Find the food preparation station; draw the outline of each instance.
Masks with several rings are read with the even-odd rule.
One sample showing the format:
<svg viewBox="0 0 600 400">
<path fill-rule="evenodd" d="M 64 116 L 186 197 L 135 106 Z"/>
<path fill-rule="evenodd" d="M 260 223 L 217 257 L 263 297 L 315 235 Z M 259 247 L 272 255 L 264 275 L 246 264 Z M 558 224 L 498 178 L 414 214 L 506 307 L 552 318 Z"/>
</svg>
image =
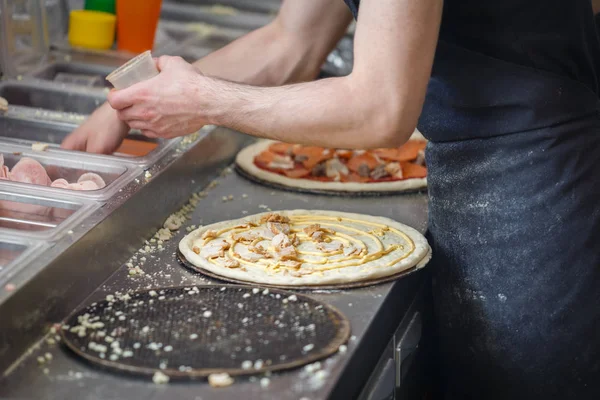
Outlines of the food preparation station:
<svg viewBox="0 0 600 400">
<path fill-rule="evenodd" d="M 424 193 L 362 198 L 320 196 L 276 190 L 252 183 L 232 172 L 231 165 L 237 152 L 254 139 L 237 132 L 210 126 L 187 137 L 170 140 L 149 140 L 133 132 L 128 139 L 153 148 L 146 155 L 117 154 L 108 156 L 61 150 L 58 144 L 104 100 L 109 89 L 102 78 L 131 57 L 114 51 L 96 52 L 72 49 L 58 36 L 51 41 L 52 50 L 19 58 L 8 43 L 0 51 L 0 59 L 4 80 L 0 82 L 0 95 L 9 101 L 9 111 L 0 113 L 0 150 L 10 168 L 23 156 L 36 158 L 53 178 L 75 178 L 85 172 L 99 173 L 108 186 L 88 193 L 0 180 L 0 204 L 10 204 L 23 212 L 0 211 L 0 398 L 89 399 L 150 399 L 154 398 L 219 399 L 318 399 L 389 398 L 398 386 L 397 398 L 410 398 L 408 394 L 420 381 L 427 345 L 426 271 L 418 271 L 394 282 L 359 289 L 304 291 L 307 295 L 337 308 L 348 318 L 352 335 L 346 349 L 309 368 L 300 368 L 270 375 L 268 385 L 258 384 L 262 376 L 239 378 L 228 388 L 214 389 L 203 380 L 157 385 L 147 380 L 107 372 L 86 364 L 61 347 L 50 327 L 63 321 L 75 309 L 113 294 L 142 289 L 189 285 L 223 284 L 186 270 L 175 257 L 178 242 L 192 227 L 271 210 L 303 208 L 328 209 L 386 216 L 426 232 L 427 198 Z M 154 54 L 180 55 L 190 62 L 269 22 L 277 9 L 277 1 L 219 1 L 233 12 L 214 12 L 214 1 L 164 2 Z M 351 34 L 344 38 L 323 69 L 323 76 L 347 74 L 351 65 Z M 155 235 L 173 213 L 188 217 L 170 239 L 158 241 Z M 0 16 L 5 26 L 18 20 L 6 1 L 0 0 Z M 55 81 L 60 73 L 85 75 L 89 81 L 64 83 Z M 50 147 L 42 152 L 31 150 L 34 142 L 50 143 Z M 63 2 L 46 2 L 58 6 Z"/>
</svg>

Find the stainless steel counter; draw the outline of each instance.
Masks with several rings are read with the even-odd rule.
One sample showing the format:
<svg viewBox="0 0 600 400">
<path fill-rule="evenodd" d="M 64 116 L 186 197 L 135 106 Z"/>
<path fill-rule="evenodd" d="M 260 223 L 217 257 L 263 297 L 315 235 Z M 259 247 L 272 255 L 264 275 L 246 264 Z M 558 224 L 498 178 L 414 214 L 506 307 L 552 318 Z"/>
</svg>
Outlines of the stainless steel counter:
<svg viewBox="0 0 600 400">
<path fill-rule="evenodd" d="M 99 172 L 109 183 L 105 189 L 89 193 L 0 181 L 0 201 L 52 211 L 45 220 L 32 215 L 0 215 L 0 398 L 39 399 L 230 399 L 238 396 L 251 399 L 356 399 L 407 309 L 425 282 L 424 270 L 392 283 L 356 290 L 307 292 L 311 296 L 338 307 L 350 320 L 353 335 L 347 350 L 321 362 L 322 373 L 311 373 L 302 368 L 270 376 L 269 386 L 260 386 L 259 377 L 239 378 L 232 387 L 216 390 L 203 381 L 157 385 L 144 380 L 121 376 L 91 367 L 54 343 L 54 333 L 41 338 L 53 323 L 60 322 L 74 309 L 114 293 L 153 287 L 194 284 L 219 284 L 186 270 L 175 261 L 176 245 L 191 225 L 206 224 L 265 211 L 298 208 L 329 209 L 387 216 L 425 231 L 427 216 L 427 197 L 423 194 L 360 199 L 315 196 L 278 191 L 253 184 L 232 173 L 219 176 L 220 170 L 230 164 L 240 148 L 252 141 L 248 136 L 220 128 L 208 127 L 196 136 L 168 141 L 155 141 L 157 148 L 145 156 L 130 157 L 119 154 L 107 156 L 61 151 L 57 144 L 106 98 L 107 88 L 100 77 L 127 60 L 130 55 L 114 51 L 99 52 L 73 49 L 65 41 L 54 43 L 52 52 L 18 67 L 21 75 L 0 83 L 0 94 L 10 101 L 9 111 L 0 115 L 0 147 L 10 167 L 22 156 L 29 155 L 40 161 L 54 178 L 67 172 L 72 180 L 87 170 Z M 223 0 L 235 10 L 212 7 L 219 1 L 206 0 L 186 1 L 165 1 L 154 54 L 173 54 L 195 59 L 272 20 L 278 1 Z M 142 253 L 136 250 L 145 247 L 167 217 L 185 204 L 191 193 L 206 191 L 188 222 L 159 251 Z M 323 69 L 327 74 L 344 75 L 351 71 L 351 35 L 346 36 Z M 92 88 L 54 80 L 61 73 L 85 74 L 95 82 Z M 41 153 L 30 152 L 33 141 L 49 142 L 49 151 Z M 144 273 L 132 273 L 128 260 L 139 266 Z M 131 140 L 143 139 L 133 131 Z M 209 183 L 217 178 L 219 184 L 215 187 Z"/>
<path fill-rule="evenodd" d="M 322 362 L 327 377 L 322 380 L 302 369 L 271 375 L 269 387 L 261 387 L 257 378 L 240 378 L 229 388 L 213 389 L 204 381 L 156 385 L 150 382 L 121 376 L 94 368 L 77 359 L 58 345 L 50 345 L 43 340 L 0 384 L 0 398 L 70 399 L 92 400 L 101 399 L 229 399 L 240 397 L 251 399 L 323 399 L 330 398 L 351 399 L 357 396 L 385 346 L 423 281 L 424 276 L 422 271 L 392 283 L 361 289 L 337 291 L 314 291 L 307 294 L 337 307 L 349 318 L 353 335 L 346 352 L 337 354 Z M 192 217 L 172 239 L 164 244 L 164 250 L 148 254 L 137 254 L 138 259 L 147 258 L 141 267 L 145 275 L 130 275 L 127 265 L 106 265 L 107 269 L 119 269 L 83 303 L 93 302 L 115 292 L 162 286 L 218 283 L 204 278 L 181 267 L 175 259 L 175 252 L 178 241 L 185 235 L 187 226 L 210 223 L 265 211 L 267 207 L 274 210 L 300 208 L 329 209 L 388 216 L 425 232 L 427 216 L 427 196 L 422 194 L 357 199 L 315 196 L 274 190 L 253 184 L 232 173 L 218 179 L 219 184 L 200 201 Z M 39 366 L 36 359 L 49 351 L 53 359 Z M 135 222 L 124 214 L 118 224 L 124 226 Z M 99 259 L 92 261 L 97 264 L 109 258 L 94 252 Z M 136 201 L 156 201 L 156 199 L 138 197 Z M 230 194 L 234 200 L 224 201 Z M 110 252 L 110 246 L 105 246 L 104 251 Z M 189 176 L 190 185 L 194 178 Z"/>
</svg>

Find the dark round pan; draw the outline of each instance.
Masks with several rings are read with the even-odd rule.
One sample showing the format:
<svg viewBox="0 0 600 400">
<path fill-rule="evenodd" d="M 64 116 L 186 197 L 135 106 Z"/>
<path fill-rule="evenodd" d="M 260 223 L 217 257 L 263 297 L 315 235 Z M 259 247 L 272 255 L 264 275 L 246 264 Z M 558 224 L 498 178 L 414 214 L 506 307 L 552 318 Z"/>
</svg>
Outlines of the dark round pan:
<svg viewBox="0 0 600 400">
<path fill-rule="evenodd" d="M 60 332 L 67 348 L 86 361 L 110 371 L 150 377 L 158 370 L 173 379 L 189 379 L 206 377 L 214 373 L 227 373 L 232 376 L 249 375 L 296 368 L 330 356 L 350 337 L 350 326 L 346 317 L 335 308 L 304 295 L 279 290 L 235 285 L 197 285 L 199 286 L 160 288 L 135 292 L 123 297 L 93 303 L 71 314 Z M 101 323 L 101 327 L 86 329 L 85 335 L 80 336 L 76 327 L 81 324 L 81 318 L 91 323 Z M 121 353 L 117 360 L 111 344 L 118 340 Z M 252 368 L 241 368 L 245 360 L 253 362 Z M 106 352 L 99 352 L 97 345 L 106 346 Z M 130 357 L 124 357 L 125 351 L 131 351 Z"/>
</svg>

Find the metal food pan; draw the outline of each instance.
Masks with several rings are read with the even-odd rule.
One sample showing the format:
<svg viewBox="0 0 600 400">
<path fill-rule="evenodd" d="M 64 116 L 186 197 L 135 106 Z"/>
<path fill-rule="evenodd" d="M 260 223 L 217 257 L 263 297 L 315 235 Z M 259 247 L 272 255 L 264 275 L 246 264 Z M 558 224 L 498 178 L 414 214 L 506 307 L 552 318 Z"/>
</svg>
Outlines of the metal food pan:
<svg viewBox="0 0 600 400">
<path fill-rule="evenodd" d="M 28 146 L 35 142 L 47 143 L 53 148 L 58 149 L 65 137 L 77 128 L 77 124 L 47 120 L 42 117 L 37 116 L 29 110 L 21 109 L 18 113 L 11 110 L 4 116 L 0 115 L 0 142 L 10 142 L 22 144 Z M 174 139 L 168 140 L 147 138 L 134 130 L 128 136 L 123 148 L 126 152 L 125 146 L 132 145 L 146 148 L 149 152 L 144 155 L 135 156 L 130 154 L 117 152 L 110 156 L 87 155 L 92 157 L 107 158 L 115 157 L 122 161 L 147 166 L 153 164 L 178 143 L 181 139 Z M 148 146 L 156 146 L 153 150 Z M 30 111 L 25 113 L 21 111 Z"/>
<path fill-rule="evenodd" d="M 62 177 L 70 183 L 77 182 L 80 176 L 87 172 L 92 172 L 100 175 L 107 185 L 102 189 L 90 191 L 77 191 L 19 182 L 3 181 L 3 184 L 25 189 L 34 188 L 41 194 L 52 196 L 53 194 L 60 195 L 67 193 L 71 196 L 103 200 L 112 196 L 121 188 L 132 180 L 142 172 L 142 167 L 132 164 L 122 163 L 105 156 L 93 156 L 82 153 L 51 149 L 44 151 L 33 151 L 30 146 L 16 144 L 0 143 L 0 152 L 4 155 L 5 165 L 12 169 L 15 164 L 23 157 L 28 157 L 34 159 L 43 165 L 52 181 Z"/>
<path fill-rule="evenodd" d="M 115 69 L 122 65 L 134 56 L 134 54 L 126 52 L 114 50 L 99 50 L 79 48 L 72 48 L 68 42 L 66 37 L 64 41 L 52 43 L 52 49 L 48 57 L 48 63 L 57 62 L 72 62 L 88 64 L 96 64 L 104 66 L 108 66 Z"/>
<path fill-rule="evenodd" d="M 202 25 L 202 29 L 198 29 L 196 35 L 173 48 L 165 49 L 165 54 L 180 56 L 191 63 L 227 45 L 245 34 L 246 31 L 220 27 L 212 25 Z M 188 29 L 193 29 L 193 25 L 189 25 Z M 156 55 L 161 55 L 164 53 L 160 52 Z"/>
<path fill-rule="evenodd" d="M 193 23 L 204 23 L 217 25 L 221 26 L 249 30 L 254 30 L 266 25 L 273 20 L 274 16 L 262 13 L 242 11 L 234 8 L 230 8 L 231 13 L 223 13 L 213 5 L 196 5 L 168 2 L 162 4 L 161 19 L 166 20 Z"/>
<path fill-rule="evenodd" d="M 72 48 L 67 39 L 52 43 L 53 50 L 49 57 L 49 63 L 74 63 L 90 65 L 97 65 L 103 68 L 110 68 L 109 73 L 125 63 L 136 55 L 136 54 L 125 51 L 113 50 L 98 50 L 79 48 Z M 182 29 L 180 23 L 171 23 L 160 20 L 158 25 L 153 48 L 153 53 L 166 48 L 171 48 L 178 45 L 190 37 L 194 32 L 190 30 Z M 39 73 L 39 68 L 28 74 L 30 76 Z"/>
<path fill-rule="evenodd" d="M 49 245 L 43 241 L 39 241 L 16 237 L 10 234 L 0 232 L 0 288 L 4 288 L 11 278 L 28 265 L 30 261 L 42 255 L 44 251 Z"/>
<path fill-rule="evenodd" d="M 178 23 L 174 23 L 167 21 L 159 21 L 156 33 L 153 51 L 153 55 L 164 54 L 168 54 L 167 49 L 171 49 L 179 45 L 194 35 L 194 32 L 184 28 Z"/>
<path fill-rule="evenodd" d="M 83 219 L 96 210 L 99 206 L 96 202 L 80 199 L 73 199 L 66 196 L 57 196 L 51 197 L 40 195 L 34 190 L 17 190 L 4 182 L 0 182 L 0 234 L 5 233 L 12 236 L 18 236 L 36 239 L 55 240 L 67 233 L 72 229 Z"/>
<path fill-rule="evenodd" d="M 61 74 L 72 74 L 89 76 L 98 78 L 96 84 L 91 87 L 108 88 L 112 88 L 112 85 L 104 78 L 116 68 L 112 66 L 72 62 L 62 62 L 58 61 L 42 67 L 27 75 L 46 81 L 56 82 L 55 79 Z"/>
<path fill-rule="evenodd" d="M 37 80 L 32 82 L 16 81 L 6 81 L 0 84 L 0 97 L 4 97 L 8 101 L 9 105 L 48 110 L 63 113 L 74 113 L 84 115 L 90 114 L 106 101 L 107 90 L 82 87 L 78 87 L 73 85 L 55 84 L 54 83 Z"/>
<path fill-rule="evenodd" d="M 281 0 L 166 0 L 165 2 L 184 4 L 192 4 L 206 6 L 220 5 L 234 8 L 243 11 L 272 14 L 277 12 L 281 5 Z"/>
</svg>

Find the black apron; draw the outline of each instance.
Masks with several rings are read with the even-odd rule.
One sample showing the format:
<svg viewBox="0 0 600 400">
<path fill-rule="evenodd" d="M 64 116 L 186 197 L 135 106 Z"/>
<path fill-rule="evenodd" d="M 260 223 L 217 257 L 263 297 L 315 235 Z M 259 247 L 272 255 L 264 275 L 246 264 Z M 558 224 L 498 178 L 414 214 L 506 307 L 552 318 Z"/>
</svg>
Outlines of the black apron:
<svg viewBox="0 0 600 400">
<path fill-rule="evenodd" d="M 432 269 L 434 302 L 442 359 L 446 399 L 600 399 L 600 106 L 597 94 L 587 86 L 569 78 L 504 61 L 440 40 L 426 100 L 419 127 L 430 141 L 427 152 L 430 217 L 428 237 L 433 249 Z"/>
<path fill-rule="evenodd" d="M 578 82 L 502 62 L 440 42 L 438 48 L 436 64 L 421 122 L 424 134 L 431 140 L 427 152 L 430 211 L 429 238 L 435 256 L 432 265 L 434 302 L 448 399 L 600 399 L 600 127 L 599 100 L 593 92 Z M 477 91 L 477 112 L 473 111 L 473 104 L 459 104 L 462 100 L 474 98 L 460 91 Z M 474 79 L 471 71 L 456 63 L 456 59 L 478 67 L 481 75 Z M 522 84 L 514 100 L 506 89 L 514 80 Z M 494 84 L 481 87 L 486 74 L 495 74 Z M 456 124 L 439 124 L 440 118 L 453 118 Z M 454 104 L 450 112 L 440 104 Z"/>
</svg>

